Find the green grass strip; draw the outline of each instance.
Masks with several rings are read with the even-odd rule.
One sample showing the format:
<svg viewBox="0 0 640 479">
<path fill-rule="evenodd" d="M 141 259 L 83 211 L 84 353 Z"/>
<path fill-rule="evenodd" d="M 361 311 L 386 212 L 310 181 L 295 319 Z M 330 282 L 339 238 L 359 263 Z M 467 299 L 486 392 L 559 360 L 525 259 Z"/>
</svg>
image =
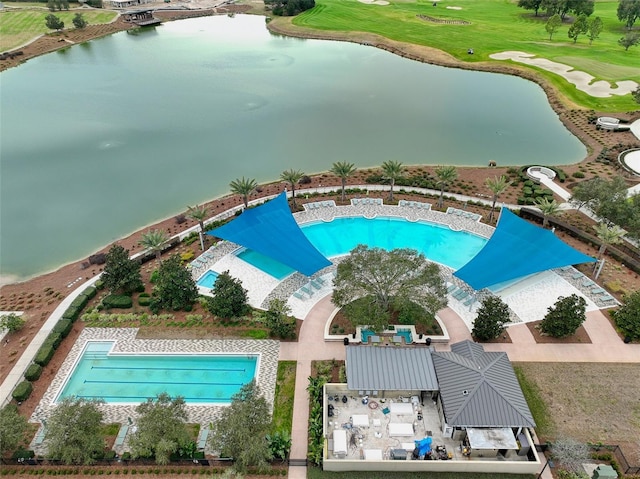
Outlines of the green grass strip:
<svg viewBox="0 0 640 479">
<path fill-rule="evenodd" d="M 536 431 L 538 436 L 549 436 L 553 434 L 555 430 L 555 425 L 552 420 L 551 416 L 548 411 L 547 405 L 541 396 L 540 391 L 536 383 L 528 379 L 524 368 L 514 364 L 514 370 L 530 410 L 536 423 Z"/>
<path fill-rule="evenodd" d="M 272 432 L 285 431 L 291 434 L 295 389 L 296 373 L 297 361 L 279 361 L 277 372 L 277 376 L 272 423 Z"/>
</svg>

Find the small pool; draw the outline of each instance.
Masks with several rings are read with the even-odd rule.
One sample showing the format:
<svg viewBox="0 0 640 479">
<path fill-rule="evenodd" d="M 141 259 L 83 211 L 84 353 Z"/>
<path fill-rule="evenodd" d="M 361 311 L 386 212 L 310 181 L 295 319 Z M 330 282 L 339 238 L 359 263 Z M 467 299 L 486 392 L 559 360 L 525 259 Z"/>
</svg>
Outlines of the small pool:
<svg viewBox="0 0 640 479">
<path fill-rule="evenodd" d="M 361 337 L 362 343 L 368 343 L 370 338 L 373 336 L 375 336 L 377 334 L 373 331 L 369 330 L 362 330 L 361 333 Z"/>
<path fill-rule="evenodd" d="M 329 222 L 319 222 L 302 225 L 301 229 L 310 242 L 327 258 L 348 254 L 353 249 L 360 244 L 365 244 L 371 247 L 378 247 L 388 250 L 399 248 L 411 248 L 423 253 L 429 260 L 448 266 L 455 270 L 463 266 L 475 256 L 486 245 L 487 239 L 465 231 L 453 231 L 447 227 L 423 221 L 412 222 L 396 217 L 378 217 L 371 219 L 360 217 L 341 217 Z M 292 269 L 272 259 L 251 250 L 243 250 L 238 257 L 276 278 L 281 279 L 293 273 Z"/>
<path fill-rule="evenodd" d="M 412 337 L 411 330 L 407 329 L 405 329 L 399 328 L 401 329 L 396 329 L 396 333 L 395 334 L 404 338 L 405 344 L 411 344 L 413 341 Z"/>
<path fill-rule="evenodd" d="M 209 289 L 213 289 L 217 278 L 220 274 L 212 270 L 208 270 L 197 282 L 197 286 Z"/>
<path fill-rule="evenodd" d="M 139 403 L 166 391 L 171 397 L 182 396 L 187 403 L 220 404 L 231 402 L 231 397 L 255 377 L 259 358 L 257 354 L 194 354 L 190 355 L 176 354 L 111 354 L 114 341 L 89 341 L 56 401 L 68 396 L 73 396 L 89 399 L 102 399 L 107 403 Z"/>
</svg>

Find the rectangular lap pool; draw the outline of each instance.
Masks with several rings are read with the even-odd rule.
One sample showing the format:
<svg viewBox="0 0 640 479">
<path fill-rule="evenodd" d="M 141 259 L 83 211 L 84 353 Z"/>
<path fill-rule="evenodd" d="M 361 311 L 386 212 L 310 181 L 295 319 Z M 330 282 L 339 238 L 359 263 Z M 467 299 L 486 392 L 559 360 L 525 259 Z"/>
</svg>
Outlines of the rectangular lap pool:
<svg viewBox="0 0 640 479">
<path fill-rule="evenodd" d="M 115 342 L 109 341 L 89 341 L 56 401 L 68 396 L 75 396 L 90 399 L 102 399 L 107 403 L 139 403 L 166 391 L 171 397 L 182 396 L 187 403 L 231 403 L 231 396 L 238 392 L 241 386 L 254 379 L 258 366 L 258 355 L 250 354 L 194 354 L 190 355 L 174 354 L 109 354 Z"/>
</svg>

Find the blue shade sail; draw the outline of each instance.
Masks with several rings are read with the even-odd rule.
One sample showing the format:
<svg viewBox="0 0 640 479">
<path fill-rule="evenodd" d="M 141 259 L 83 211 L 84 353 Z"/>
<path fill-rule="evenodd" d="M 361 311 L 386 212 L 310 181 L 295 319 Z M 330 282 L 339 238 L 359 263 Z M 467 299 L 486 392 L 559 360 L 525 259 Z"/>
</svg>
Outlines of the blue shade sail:
<svg viewBox="0 0 640 479">
<path fill-rule="evenodd" d="M 476 290 L 486 288 L 507 281 L 544 271 L 565 266 L 589 262 L 596 262 L 594 258 L 584 254 L 568 245 L 561 240 L 551 231 L 532 224 L 522 219 L 507 209 L 502 207 L 500 219 L 494 233 L 481 251 L 465 265 L 456 271 L 454 275 L 468 284 Z"/>
<path fill-rule="evenodd" d="M 287 193 L 283 192 L 274 199 L 256 208 L 247 209 L 238 217 L 226 224 L 207 233 L 207 234 L 233 242 L 271 258 L 307 276 L 311 276 L 316 272 L 330 265 L 330 261 L 316 249 L 303 233 L 291 213 L 286 197 Z"/>
</svg>

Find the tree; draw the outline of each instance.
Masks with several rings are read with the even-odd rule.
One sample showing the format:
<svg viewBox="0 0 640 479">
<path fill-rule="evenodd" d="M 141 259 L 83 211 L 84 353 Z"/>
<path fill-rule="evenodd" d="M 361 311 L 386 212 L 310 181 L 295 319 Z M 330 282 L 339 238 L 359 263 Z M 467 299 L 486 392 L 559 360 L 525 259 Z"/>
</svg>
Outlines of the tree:
<svg viewBox="0 0 640 479">
<path fill-rule="evenodd" d="M 219 419 L 212 424 L 210 440 L 212 447 L 219 451 L 222 457 L 231 457 L 234 461 L 234 468 L 242 473 L 246 472 L 248 467 L 266 468 L 267 462 L 272 457 L 266 437 L 271 425 L 271 418 L 268 405 L 254 380 L 241 387 L 239 392 L 233 395 L 231 404 L 223 409 Z"/>
<path fill-rule="evenodd" d="M 637 103 L 640 103 L 640 86 L 638 86 L 632 93 L 632 95 L 634 99 Z"/>
<path fill-rule="evenodd" d="M 591 45 L 599 36 L 603 29 L 603 23 L 600 17 L 596 17 L 588 22 L 588 32 L 587 32 L 590 44 Z"/>
<path fill-rule="evenodd" d="M 618 44 L 624 47 L 625 51 L 628 51 L 629 47 L 638 45 L 640 42 L 640 33 L 633 32 L 629 32 L 623 37 L 618 40 Z"/>
<path fill-rule="evenodd" d="M 427 261 L 423 254 L 411 249 L 396 249 L 391 251 L 359 245 L 338 266 L 332 301 L 339 307 L 345 307 L 345 313 L 354 324 L 371 326 L 376 330 L 381 330 L 389 323 L 391 307 L 411 302 L 423 307 L 428 317 L 433 318 L 438 310 L 446 305 L 446 292 L 443 280 L 440 275 L 439 265 Z M 346 305 L 356 305 L 352 310 Z"/>
<path fill-rule="evenodd" d="M 590 458 L 589 449 L 587 445 L 570 438 L 559 438 L 556 442 L 552 444 L 551 450 L 552 456 L 555 460 L 561 464 L 564 469 L 576 473 L 583 471 L 583 464 L 589 462 Z"/>
<path fill-rule="evenodd" d="M 80 29 L 84 29 L 88 24 L 81 13 L 76 13 L 73 19 L 72 18 L 72 22 L 75 28 Z"/>
<path fill-rule="evenodd" d="M 587 33 L 588 29 L 588 22 L 586 14 L 580 14 L 574 22 L 570 27 L 568 31 L 568 37 L 572 39 L 575 44 L 579 36 L 579 35 Z"/>
<path fill-rule="evenodd" d="M 629 31 L 633 27 L 635 22 L 640 16 L 640 0 L 620 0 L 617 10 L 617 16 L 620 21 L 625 22 L 625 26 Z"/>
<path fill-rule="evenodd" d="M 198 296 L 197 286 L 189 271 L 182 266 L 179 255 L 174 255 L 161 263 L 154 288 L 150 305 L 150 309 L 155 313 L 162 309 L 172 310 L 177 311 L 181 310 L 190 311 Z"/>
<path fill-rule="evenodd" d="M 249 312 L 247 290 L 243 288 L 241 280 L 231 277 L 228 270 L 217 276 L 212 292 L 214 296 L 207 298 L 207 303 L 209 311 L 216 316 L 222 318 L 237 318 L 243 316 Z"/>
<path fill-rule="evenodd" d="M 394 160 L 389 160 L 384 162 L 381 166 L 383 173 L 384 177 L 390 181 L 390 191 L 389 200 L 393 203 L 393 196 L 395 181 L 403 176 L 404 169 L 402 163 Z"/>
<path fill-rule="evenodd" d="M 150 250 L 155 253 L 156 261 L 159 261 L 163 247 L 168 240 L 168 236 L 165 232 L 160 230 L 154 229 L 142 234 L 142 238 L 139 240 L 139 244 L 145 248 Z"/>
<path fill-rule="evenodd" d="M 592 210 L 596 209 L 603 192 L 607 187 L 606 184 L 606 180 L 599 177 L 581 182 L 577 185 L 576 185 L 572 191 L 572 195 L 569 200 L 572 205 L 577 206 L 578 212 L 582 207 L 586 207 Z"/>
<path fill-rule="evenodd" d="M 293 205 L 295 209 L 297 206 L 295 196 L 295 191 L 296 185 L 305 174 L 300 170 L 296 170 L 290 169 L 281 173 L 280 177 L 282 181 L 289 183 L 292 189 L 292 193 Z"/>
<path fill-rule="evenodd" d="M 0 331 L 6 330 L 11 333 L 18 331 L 23 327 L 26 322 L 21 316 L 14 313 L 10 313 L 0 317 Z"/>
<path fill-rule="evenodd" d="M 55 15 L 51 14 L 48 14 L 45 18 L 45 22 L 48 29 L 60 31 L 64 28 L 64 23 L 60 18 Z"/>
<path fill-rule="evenodd" d="M 612 313 L 616 325 L 625 336 L 631 340 L 636 340 L 640 339 L 640 290 L 624 295 L 622 307 Z"/>
<path fill-rule="evenodd" d="M 16 405 L 12 404 L 8 404 L 0 410 L 0 456 L 4 456 L 9 453 L 13 452 L 18 446 L 22 440 L 28 426 L 27 419 L 21 416 Z"/>
<path fill-rule="evenodd" d="M 272 336 L 278 337 L 284 339 L 291 339 L 295 338 L 296 332 L 296 323 L 295 319 L 290 317 L 291 310 L 284 300 L 275 298 L 270 301 L 269 308 L 265 313 L 265 324 L 270 330 Z"/>
<path fill-rule="evenodd" d="M 543 228 L 548 228 L 549 217 L 557 215 L 560 211 L 560 205 L 554 200 L 556 199 L 550 200 L 546 197 L 536 198 L 535 204 L 540 210 L 543 215 Z"/>
<path fill-rule="evenodd" d="M 230 188 L 232 193 L 241 195 L 245 208 L 249 207 L 248 206 L 248 198 L 254 191 L 257 187 L 257 182 L 253 179 L 246 179 L 243 177 L 240 179 L 233 180 L 230 184 Z"/>
<path fill-rule="evenodd" d="M 101 278 L 102 281 L 111 294 L 121 291 L 125 293 L 130 293 L 135 291 L 143 285 L 141 274 L 141 266 L 139 262 L 129 258 L 129 251 L 124 249 L 121 245 L 114 244 L 107 253 L 105 266 Z"/>
<path fill-rule="evenodd" d="M 155 457 L 157 464 L 168 464 L 171 454 L 177 453 L 180 448 L 188 445 L 191 441 L 186 422 L 188 417 L 184 399 L 179 396 L 172 399 L 167 393 L 161 393 L 155 399 L 151 398 L 136 407 L 136 411 L 139 415 L 136 423 L 137 429 L 129 439 L 129 443 L 133 457 Z"/>
<path fill-rule="evenodd" d="M 567 297 L 560 297 L 554 306 L 550 306 L 547 313 L 540 324 L 540 329 L 543 333 L 548 334 L 554 337 L 563 337 L 573 335 L 586 318 L 586 301 L 584 297 L 573 294 Z"/>
<path fill-rule="evenodd" d="M 501 175 L 500 177 L 488 178 L 485 180 L 485 184 L 492 193 L 492 205 L 490 213 L 489 222 L 490 223 L 492 222 L 496 203 L 499 197 L 507 188 L 509 184 L 506 175 Z"/>
<path fill-rule="evenodd" d="M 436 184 L 440 186 L 440 195 L 438 200 L 437 207 L 441 208 L 443 205 L 443 201 L 444 189 L 449 185 L 455 181 L 458 175 L 457 170 L 455 166 L 439 166 L 435 169 L 435 173 L 437 181 Z"/>
<path fill-rule="evenodd" d="M 356 170 L 354 163 L 342 162 L 336 162 L 335 164 L 334 162 L 330 171 L 341 179 L 341 201 L 344 202 L 345 200 L 345 191 L 347 178 L 353 174 Z"/>
<path fill-rule="evenodd" d="M 66 464 L 90 464 L 94 462 L 96 456 L 104 450 L 104 439 L 101 432 L 101 424 L 103 415 L 98 406 L 104 402 L 100 400 L 87 400 L 83 398 L 65 397 L 55 408 L 47 423 L 45 436 L 49 457 L 60 460 Z"/>
<path fill-rule="evenodd" d="M 201 246 L 201 250 L 204 251 L 204 222 L 207 217 L 208 213 L 208 209 L 204 205 L 200 206 L 197 205 L 193 207 L 188 206 L 187 216 L 192 219 L 198 222 L 200 228 L 199 233 L 200 242 Z"/>
<path fill-rule="evenodd" d="M 502 301 L 498 296 L 489 296 L 482 301 L 482 304 L 478 310 L 476 319 L 473 324 L 472 336 L 479 341 L 488 341 L 496 338 L 504 332 L 505 324 L 510 323 L 510 315 L 508 305 Z"/>
<path fill-rule="evenodd" d="M 549 35 L 549 41 L 551 41 L 553 35 L 562 24 L 562 20 L 559 14 L 553 14 L 547 21 L 545 27 L 546 30 Z"/>
<path fill-rule="evenodd" d="M 600 239 L 601 243 L 598 253 L 598 259 L 601 259 L 604 255 L 609 245 L 618 244 L 622 242 L 622 238 L 627 232 L 616 225 L 609 226 L 605 223 L 599 223 L 593 226 L 599 239 Z"/>
<path fill-rule="evenodd" d="M 532 10 L 535 12 L 535 16 L 538 16 L 538 11 L 539 11 L 542 0 L 519 0 L 518 3 L 518 7 L 523 8 L 526 10 Z"/>
</svg>

